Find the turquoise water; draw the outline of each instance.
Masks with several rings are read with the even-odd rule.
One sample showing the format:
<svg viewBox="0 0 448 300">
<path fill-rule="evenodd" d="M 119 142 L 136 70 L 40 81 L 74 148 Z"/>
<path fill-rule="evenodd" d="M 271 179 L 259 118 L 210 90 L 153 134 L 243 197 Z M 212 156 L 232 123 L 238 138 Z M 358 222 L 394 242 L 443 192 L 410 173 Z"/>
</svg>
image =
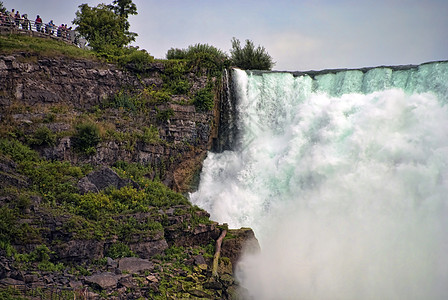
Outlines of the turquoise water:
<svg viewBox="0 0 448 300">
<path fill-rule="evenodd" d="M 209 154 L 205 162 L 198 191 L 190 196 L 191 201 L 209 211 L 213 219 L 237 228 L 244 226 L 253 227 L 263 250 L 260 255 L 247 255 L 239 264 L 238 278 L 255 299 L 445 299 L 448 283 L 448 109 L 448 62 L 439 62 L 408 69 L 376 68 L 367 71 L 351 70 L 313 76 L 305 75 L 295 77 L 289 73 L 268 73 L 258 74 L 237 70 L 232 74 L 237 90 L 240 140 L 235 150 Z"/>
</svg>

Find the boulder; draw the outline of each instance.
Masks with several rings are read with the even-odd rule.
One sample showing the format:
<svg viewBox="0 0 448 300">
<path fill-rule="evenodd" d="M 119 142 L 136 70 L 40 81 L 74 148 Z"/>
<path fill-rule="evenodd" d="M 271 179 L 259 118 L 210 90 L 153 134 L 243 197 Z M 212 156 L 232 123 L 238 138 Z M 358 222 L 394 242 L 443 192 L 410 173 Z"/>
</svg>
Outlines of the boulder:
<svg viewBox="0 0 448 300">
<path fill-rule="evenodd" d="M 107 273 L 95 274 L 97 275 L 87 276 L 85 279 L 86 283 L 92 286 L 100 287 L 102 289 L 107 289 L 116 288 L 118 283 L 118 276 L 112 273 L 106 272 Z"/>
<path fill-rule="evenodd" d="M 119 260 L 119 264 L 118 269 L 122 271 L 126 271 L 132 274 L 136 274 L 149 270 L 153 270 L 154 266 L 153 263 L 146 259 L 144 259 L 133 257 L 127 257 Z"/>
</svg>

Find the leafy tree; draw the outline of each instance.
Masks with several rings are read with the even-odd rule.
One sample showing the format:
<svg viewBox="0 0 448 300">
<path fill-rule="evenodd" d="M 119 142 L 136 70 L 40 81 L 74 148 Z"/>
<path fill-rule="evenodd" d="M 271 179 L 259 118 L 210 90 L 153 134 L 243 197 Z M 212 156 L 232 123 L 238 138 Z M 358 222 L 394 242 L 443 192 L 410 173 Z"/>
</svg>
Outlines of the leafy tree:
<svg viewBox="0 0 448 300">
<path fill-rule="evenodd" d="M 271 70 L 275 63 L 273 61 L 272 57 L 268 53 L 265 48 L 261 46 L 255 47 L 253 42 L 247 39 L 243 49 L 239 40 L 233 37 L 232 41 L 232 49 L 230 50 L 231 56 L 231 61 L 234 66 L 245 69 Z"/>
<path fill-rule="evenodd" d="M 128 32 L 128 31 L 130 27 L 130 24 L 128 20 L 128 16 L 131 15 L 137 15 L 137 9 L 136 5 L 131 1 L 133 0 L 114 0 L 112 4 L 114 5 L 112 5 L 107 6 L 112 10 L 113 10 L 116 15 L 120 16 L 121 20 L 121 24 L 124 30 L 130 34 L 132 33 Z"/>
<path fill-rule="evenodd" d="M 129 15 L 134 15 L 138 14 L 136 5 L 131 1 L 133 0 L 114 0 L 113 3 L 115 5 L 109 5 L 109 6 L 115 13 L 116 14 L 123 18 L 127 19 Z"/>
<path fill-rule="evenodd" d="M 121 48 L 126 45 L 135 40 L 137 34 L 128 31 L 129 27 L 129 24 L 127 20 L 127 14 L 136 14 L 136 8 L 134 4 L 135 10 L 127 10 L 124 6 L 123 15 L 116 14 L 115 9 L 119 10 L 120 9 L 110 5 L 100 4 L 95 7 L 91 7 L 86 4 L 81 4 L 77 12 L 73 24 L 78 25 L 77 30 L 81 35 L 85 37 L 91 47 L 98 52 L 106 50 L 107 53 L 112 48 Z M 114 2 L 124 2 L 115 0 Z M 128 6 L 133 3 L 131 2 Z"/>
</svg>

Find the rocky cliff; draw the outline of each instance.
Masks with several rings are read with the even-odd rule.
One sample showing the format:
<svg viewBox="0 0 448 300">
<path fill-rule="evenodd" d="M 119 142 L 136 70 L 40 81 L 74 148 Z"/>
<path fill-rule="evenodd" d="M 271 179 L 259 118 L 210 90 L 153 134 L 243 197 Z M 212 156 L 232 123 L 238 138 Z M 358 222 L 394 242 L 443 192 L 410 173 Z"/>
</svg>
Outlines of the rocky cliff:
<svg viewBox="0 0 448 300">
<path fill-rule="evenodd" d="M 206 154 L 217 135 L 221 89 L 220 78 L 208 74 L 206 69 L 191 69 L 183 62 L 159 61 L 146 66 L 143 72 L 136 73 L 97 60 L 75 59 L 62 56 L 45 57 L 29 52 L 0 56 L 0 205 L 0 243 L 0 292 L 15 287 L 28 297 L 57 294 L 61 297 L 88 299 L 99 298 L 132 299 L 141 297 L 159 299 L 190 298 L 219 299 L 238 298 L 241 292 L 233 276 L 233 268 L 246 243 L 258 249 L 252 230 L 235 230 L 223 242 L 217 277 L 212 274 L 213 257 L 216 239 L 227 226 L 210 221 L 208 213 L 188 203 L 183 196 L 172 191 L 185 192 L 193 188 Z M 215 104 L 213 109 L 205 109 L 197 102 L 206 99 L 211 94 Z"/>
<path fill-rule="evenodd" d="M 61 57 L 49 58 L 41 58 L 32 54 L 22 53 L 9 56 L 0 56 L 0 90 L 1 120 L 7 130 L 11 129 L 23 136 L 32 134 L 38 128 L 44 126 L 59 136 L 53 145 L 39 145 L 38 151 L 46 158 L 98 165 L 111 165 L 118 161 L 135 162 L 151 166 L 154 170 L 153 176 L 158 176 L 164 183 L 178 191 L 187 191 L 199 169 L 206 152 L 210 147 L 212 139 L 216 137 L 216 110 L 198 111 L 191 102 L 191 96 L 206 86 L 208 80 L 205 74 L 183 73 L 189 85 L 188 95 L 166 95 L 161 91 L 167 80 L 167 69 L 163 63 L 154 63 L 146 68 L 146 72 L 144 76 L 125 71 L 113 65 L 90 60 L 79 60 Z M 102 132 L 102 142 L 97 145 L 94 155 L 83 156 L 73 150 L 72 139 L 76 124 L 86 121 L 91 121 L 97 124 Z M 145 128 L 155 127 L 158 139 L 148 142 L 143 138 Z M 146 101 L 145 107 L 138 107 L 131 101 Z"/>
</svg>

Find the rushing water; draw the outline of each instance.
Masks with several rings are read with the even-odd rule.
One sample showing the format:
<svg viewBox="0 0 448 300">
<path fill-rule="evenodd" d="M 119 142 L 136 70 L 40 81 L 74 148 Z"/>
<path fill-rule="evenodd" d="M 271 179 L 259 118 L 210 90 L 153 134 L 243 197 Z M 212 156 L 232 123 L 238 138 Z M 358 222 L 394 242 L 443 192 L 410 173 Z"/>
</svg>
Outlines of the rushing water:
<svg viewBox="0 0 448 300">
<path fill-rule="evenodd" d="M 198 191 L 190 196 L 191 201 L 207 210 L 216 221 L 228 223 L 232 227 L 248 226 L 253 228 L 262 248 L 261 254 L 247 256 L 240 262 L 238 276 L 241 283 L 255 299 L 447 299 L 448 288 L 448 104 L 448 62 L 439 62 L 408 69 L 376 68 L 366 71 L 355 70 L 324 74 L 294 76 L 289 73 L 252 73 L 235 69 L 233 76 L 237 97 L 239 141 L 236 150 L 210 154 L 205 161 Z"/>
</svg>

